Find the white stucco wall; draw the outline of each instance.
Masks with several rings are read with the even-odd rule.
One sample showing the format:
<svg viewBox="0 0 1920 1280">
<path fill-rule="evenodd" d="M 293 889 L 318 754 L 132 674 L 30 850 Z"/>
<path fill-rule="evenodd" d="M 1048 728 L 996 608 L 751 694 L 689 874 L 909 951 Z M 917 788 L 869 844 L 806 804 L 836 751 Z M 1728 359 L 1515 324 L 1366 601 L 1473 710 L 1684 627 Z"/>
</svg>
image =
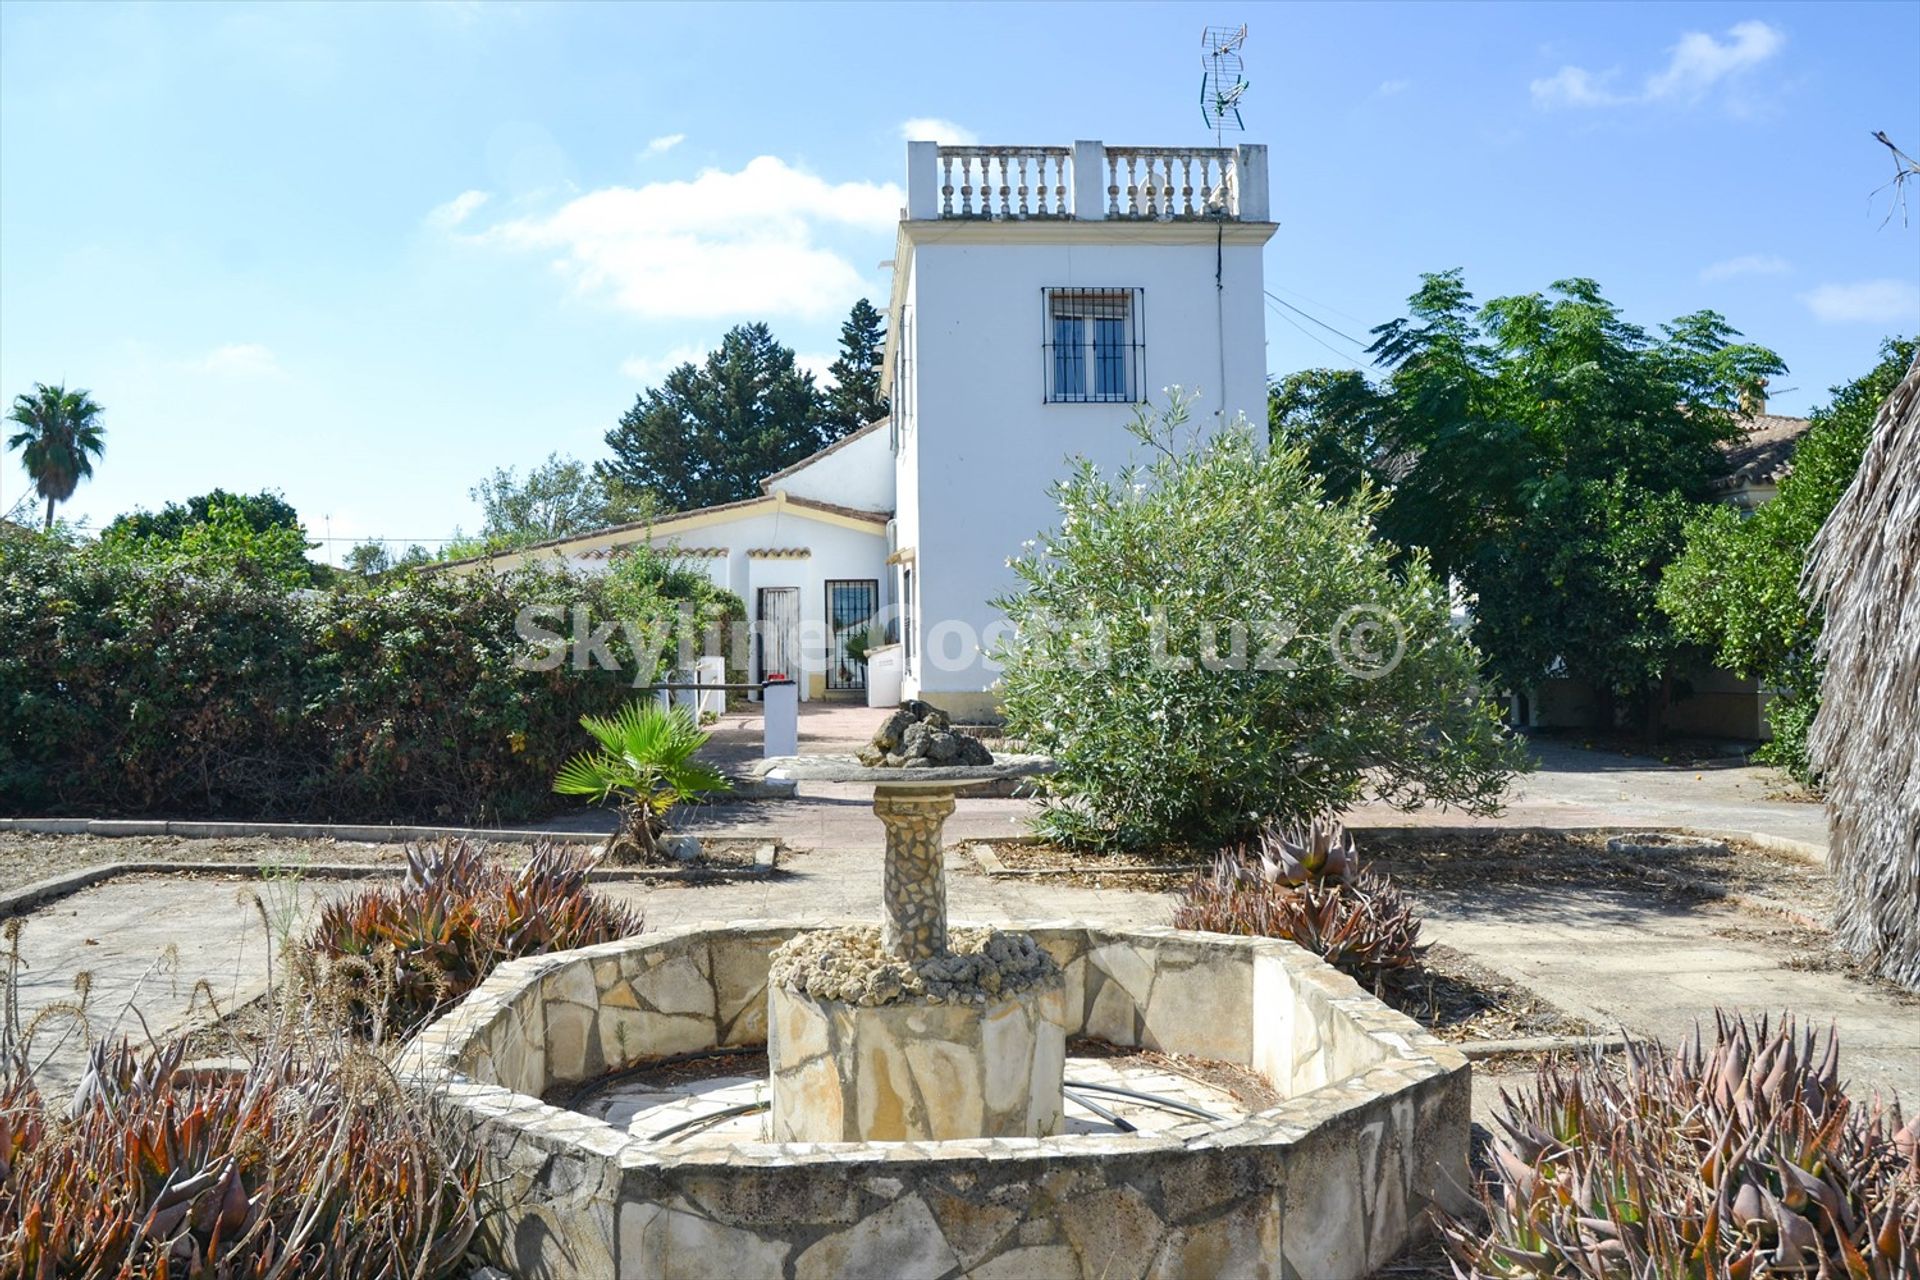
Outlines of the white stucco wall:
<svg viewBox="0 0 1920 1280">
<path fill-rule="evenodd" d="M 863 510 L 889 513 L 894 509 L 895 481 L 887 428 L 883 425 L 848 441 L 769 483 L 769 490 L 783 490 L 791 495 Z"/>
<path fill-rule="evenodd" d="M 1011 223 L 1003 240 L 992 239 L 995 226 L 909 223 L 913 250 L 905 300 L 915 311 L 912 358 L 917 397 L 914 427 L 897 459 L 901 545 L 914 547 L 920 596 L 916 619 L 922 640 L 908 679 L 908 693 L 977 693 L 988 688 L 995 674 L 987 663 L 956 648 L 967 636 L 986 637 L 1000 616 L 986 603 L 1014 582 L 1005 560 L 1056 517 L 1047 489 L 1077 454 L 1114 469 L 1137 457 L 1140 449 L 1126 430 L 1136 405 L 1044 402 L 1044 288 L 1142 288 L 1143 385 L 1150 400 L 1161 405 L 1171 384 L 1202 395 L 1191 409 L 1196 423 L 1225 421 L 1240 413 L 1264 422 L 1266 387 L 1262 243 L 1271 226 L 1229 228 L 1243 239 L 1217 246 L 1210 227 L 1101 222 L 1050 227 L 1042 237 Z M 962 660 L 943 670 L 934 649 Z M 1216 290 L 1216 253 L 1224 287 Z"/>
</svg>

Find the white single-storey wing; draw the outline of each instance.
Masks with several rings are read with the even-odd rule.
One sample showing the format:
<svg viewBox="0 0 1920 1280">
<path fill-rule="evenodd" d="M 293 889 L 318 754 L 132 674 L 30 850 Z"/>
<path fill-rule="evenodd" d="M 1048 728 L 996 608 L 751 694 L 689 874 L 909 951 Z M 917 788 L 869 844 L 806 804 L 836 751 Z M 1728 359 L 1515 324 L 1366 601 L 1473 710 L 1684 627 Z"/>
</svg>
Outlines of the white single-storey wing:
<svg viewBox="0 0 1920 1280">
<path fill-rule="evenodd" d="M 560 559 L 574 569 L 601 570 L 623 548 L 642 543 L 674 553 L 742 600 L 754 625 L 746 678 L 755 682 L 780 674 L 795 679 L 803 699 L 864 688 L 865 668 L 845 653 L 849 638 L 877 624 L 884 630 L 893 619 L 887 602 L 889 537 L 894 501 L 894 468 L 884 418 L 763 481 L 761 496 L 557 539 L 505 553 L 448 563 L 448 571 L 505 570 L 543 559 Z"/>
</svg>

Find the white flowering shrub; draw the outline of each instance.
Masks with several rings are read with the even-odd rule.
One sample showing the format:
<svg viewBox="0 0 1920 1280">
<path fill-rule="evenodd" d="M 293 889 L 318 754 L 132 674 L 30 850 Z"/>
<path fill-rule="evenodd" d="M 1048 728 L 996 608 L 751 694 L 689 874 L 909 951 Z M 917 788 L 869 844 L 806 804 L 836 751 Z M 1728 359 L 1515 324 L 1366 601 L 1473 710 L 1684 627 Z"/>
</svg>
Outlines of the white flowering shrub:
<svg viewBox="0 0 1920 1280">
<path fill-rule="evenodd" d="M 1060 762 L 1046 783 L 1037 825 L 1040 835 L 1106 850 L 1172 844 L 1211 846 L 1244 838 L 1262 825 L 1327 815 L 1373 797 L 1407 808 L 1435 802 L 1490 813 L 1525 756 L 1478 690 L 1479 654 L 1450 621 L 1449 595 L 1419 554 L 1405 555 L 1373 536 L 1379 496 L 1364 490 L 1349 500 L 1329 503 L 1299 450 L 1265 447 L 1242 420 L 1206 438 L 1188 424 L 1187 401 L 1176 395 L 1168 410 L 1138 415 L 1132 430 L 1155 460 L 1110 476 L 1083 461 L 1055 490 L 1061 520 L 1011 563 L 1020 588 L 1000 601 L 1016 634 L 996 655 L 1004 667 L 999 690 L 1009 733 Z"/>
</svg>

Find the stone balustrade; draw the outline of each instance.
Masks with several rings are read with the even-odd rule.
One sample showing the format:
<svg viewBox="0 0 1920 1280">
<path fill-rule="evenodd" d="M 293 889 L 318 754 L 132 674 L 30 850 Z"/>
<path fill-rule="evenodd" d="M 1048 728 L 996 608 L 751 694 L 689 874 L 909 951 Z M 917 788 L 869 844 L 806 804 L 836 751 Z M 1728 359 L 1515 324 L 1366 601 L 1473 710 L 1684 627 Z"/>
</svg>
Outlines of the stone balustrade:
<svg viewBox="0 0 1920 1280">
<path fill-rule="evenodd" d="M 1238 218 L 1238 201 L 1235 186 L 1236 152 L 1229 148 L 1106 147 L 1108 218 L 1162 219 L 1213 217 Z"/>
<path fill-rule="evenodd" d="M 1108 146 L 1098 141 L 1080 141 L 1071 147 L 943 145 L 932 142 L 909 142 L 908 219 L 999 221 L 1174 221 L 1217 220 L 1263 222 L 1268 218 L 1265 146 L 1207 147 Z"/>
<path fill-rule="evenodd" d="M 940 146 L 939 152 L 942 218 L 1062 218 L 1071 216 L 1071 148 L 1040 146 Z"/>
</svg>

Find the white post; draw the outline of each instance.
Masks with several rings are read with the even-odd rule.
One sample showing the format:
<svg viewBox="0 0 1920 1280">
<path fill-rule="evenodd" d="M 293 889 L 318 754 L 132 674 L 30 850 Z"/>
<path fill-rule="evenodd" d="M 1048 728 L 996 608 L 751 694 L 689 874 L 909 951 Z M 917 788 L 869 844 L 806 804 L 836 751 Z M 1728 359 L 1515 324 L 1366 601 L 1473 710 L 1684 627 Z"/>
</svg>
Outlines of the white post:
<svg viewBox="0 0 1920 1280">
<path fill-rule="evenodd" d="M 798 686 L 791 681 L 766 684 L 763 691 L 763 717 L 764 725 L 763 754 L 765 758 L 784 757 L 797 755 L 797 730 Z"/>
<path fill-rule="evenodd" d="M 1108 174 L 1104 144 L 1099 141 L 1076 140 L 1073 150 L 1073 201 L 1072 216 L 1077 220 L 1105 220 L 1107 216 L 1108 194 Z"/>
<path fill-rule="evenodd" d="M 726 683 L 725 657 L 716 655 L 708 655 L 697 659 L 694 667 L 695 683 L 706 686 L 720 686 Z M 725 712 L 726 690 L 715 687 L 701 690 L 696 694 L 696 716 L 703 718 L 709 714 L 717 717 Z"/>
<path fill-rule="evenodd" d="M 1270 220 L 1267 147 L 1261 144 L 1243 144 L 1238 149 L 1236 181 L 1237 213 L 1239 220 L 1251 222 L 1265 222 Z"/>
<path fill-rule="evenodd" d="M 939 144 L 932 141 L 909 141 L 907 158 L 908 196 L 907 217 L 911 220 L 932 220 L 940 217 L 941 185 L 938 156 Z"/>
</svg>

